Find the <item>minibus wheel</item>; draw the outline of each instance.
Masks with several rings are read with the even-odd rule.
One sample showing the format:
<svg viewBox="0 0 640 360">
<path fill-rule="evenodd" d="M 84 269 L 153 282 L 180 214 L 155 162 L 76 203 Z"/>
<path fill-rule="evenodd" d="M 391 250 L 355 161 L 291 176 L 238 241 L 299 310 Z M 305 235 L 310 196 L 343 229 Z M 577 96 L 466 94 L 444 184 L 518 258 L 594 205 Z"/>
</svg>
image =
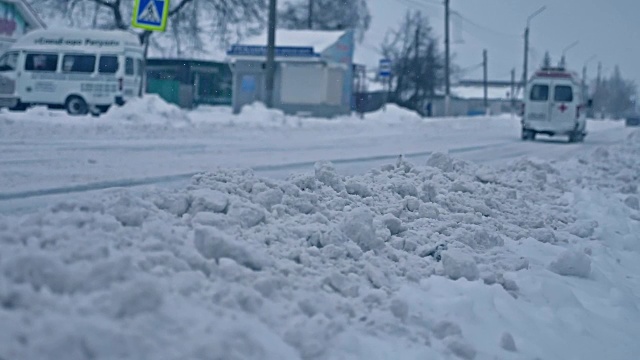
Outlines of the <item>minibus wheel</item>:
<svg viewBox="0 0 640 360">
<path fill-rule="evenodd" d="M 29 106 L 26 104 L 19 101 L 18 101 L 16 105 L 14 107 L 10 107 L 9 110 L 15 112 L 22 112 L 26 111 Z"/>
<path fill-rule="evenodd" d="M 82 97 L 73 95 L 69 97 L 65 103 L 65 109 L 67 110 L 68 114 L 76 116 L 81 115 L 85 115 L 89 113 L 89 108 L 86 102 Z"/>
</svg>

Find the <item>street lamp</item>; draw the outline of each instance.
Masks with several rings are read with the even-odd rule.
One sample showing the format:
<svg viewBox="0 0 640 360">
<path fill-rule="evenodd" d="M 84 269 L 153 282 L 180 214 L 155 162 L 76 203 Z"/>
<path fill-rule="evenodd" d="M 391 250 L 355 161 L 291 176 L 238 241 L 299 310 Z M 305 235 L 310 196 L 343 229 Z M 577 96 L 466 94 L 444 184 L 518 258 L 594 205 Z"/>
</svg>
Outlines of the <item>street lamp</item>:
<svg viewBox="0 0 640 360">
<path fill-rule="evenodd" d="M 561 63 L 560 61 L 560 66 L 563 67 L 566 65 L 566 54 L 569 50 L 573 48 L 579 44 L 579 41 L 575 41 L 563 49 L 562 54 Z"/>
<path fill-rule="evenodd" d="M 523 85 L 525 86 L 528 79 L 528 67 L 529 45 L 529 40 L 530 24 L 533 19 L 534 18 L 541 13 L 546 10 L 546 5 L 540 8 L 529 16 L 527 19 L 527 24 L 525 30 L 525 35 L 524 58 L 523 81 Z"/>
</svg>

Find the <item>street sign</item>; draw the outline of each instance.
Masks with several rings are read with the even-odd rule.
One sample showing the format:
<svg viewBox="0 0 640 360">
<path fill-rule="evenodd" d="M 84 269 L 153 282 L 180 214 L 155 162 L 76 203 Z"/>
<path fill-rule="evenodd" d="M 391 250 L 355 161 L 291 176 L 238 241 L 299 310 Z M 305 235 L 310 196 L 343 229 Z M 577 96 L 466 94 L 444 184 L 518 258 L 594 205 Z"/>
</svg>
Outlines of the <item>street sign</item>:
<svg viewBox="0 0 640 360">
<path fill-rule="evenodd" d="M 231 50 L 227 51 L 227 55 L 232 56 L 266 56 L 267 52 L 267 46 L 239 45 L 232 45 Z M 278 57 L 317 57 L 312 47 L 275 47 L 275 55 Z"/>
<path fill-rule="evenodd" d="M 132 26 L 135 27 L 151 31 L 165 31 L 169 12 L 169 0 L 135 0 L 134 3 Z"/>
<path fill-rule="evenodd" d="M 392 69 L 391 68 L 391 60 L 387 59 L 381 59 L 379 63 L 379 76 L 382 78 L 387 78 L 391 76 Z"/>
</svg>

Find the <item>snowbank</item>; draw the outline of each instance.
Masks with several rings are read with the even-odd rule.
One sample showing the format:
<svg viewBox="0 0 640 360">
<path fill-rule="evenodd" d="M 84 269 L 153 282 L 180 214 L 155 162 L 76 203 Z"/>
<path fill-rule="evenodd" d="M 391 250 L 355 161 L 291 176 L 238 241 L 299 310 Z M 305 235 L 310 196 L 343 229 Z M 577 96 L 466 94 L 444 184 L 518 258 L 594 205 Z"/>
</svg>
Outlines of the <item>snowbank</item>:
<svg viewBox="0 0 640 360">
<path fill-rule="evenodd" d="M 628 197 L 636 196 L 640 172 L 640 132 L 634 133 L 624 145 L 601 149 L 573 161 L 553 164 L 525 159 L 501 170 L 482 167 L 440 154 L 433 155 L 423 167 L 402 160 L 356 177 L 340 177 L 330 163 L 318 163 L 312 173 L 294 174 L 286 182 L 259 178 L 250 171 L 229 169 L 195 176 L 187 189 L 150 191 L 140 196 L 116 189 L 90 201 L 63 203 L 24 217 L 0 217 L 0 359 L 330 359 L 531 359 L 536 358 L 629 359 L 640 351 L 636 336 L 640 331 L 640 222 L 640 214 Z M 159 109 L 160 114 L 171 114 L 172 109 Z"/>
<path fill-rule="evenodd" d="M 109 122 L 124 122 L 141 123 L 162 124 L 179 126 L 190 121 L 188 113 L 173 104 L 168 103 L 158 95 L 154 94 L 146 94 L 144 97 L 131 99 L 124 106 L 112 106 L 108 112 L 104 115 L 102 120 Z"/>
</svg>

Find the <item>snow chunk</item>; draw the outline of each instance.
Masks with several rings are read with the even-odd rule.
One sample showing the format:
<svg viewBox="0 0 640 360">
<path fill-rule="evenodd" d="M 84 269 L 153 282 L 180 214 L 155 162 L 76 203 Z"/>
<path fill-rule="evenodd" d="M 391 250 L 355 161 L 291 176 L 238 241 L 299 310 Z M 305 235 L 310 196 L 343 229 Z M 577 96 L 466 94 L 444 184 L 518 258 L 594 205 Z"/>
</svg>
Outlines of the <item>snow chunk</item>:
<svg viewBox="0 0 640 360">
<path fill-rule="evenodd" d="M 390 231 L 391 235 L 396 235 L 407 230 L 407 227 L 402 224 L 402 221 L 392 214 L 385 214 L 382 218 L 382 222 L 389 231 Z"/>
<path fill-rule="evenodd" d="M 418 191 L 416 187 L 413 183 L 406 181 L 402 180 L 398 180 L 393 183 L 393 191 L 399 195 L 403 198 L 409 197 L 418 197 Z"/>
<path fill-rule="evenodd" d="M 266 214 L 263 208 L 251 203 L 239 202 L 233 202 L 229 207 L 227 214 L 230 218 L 235 219 L 245 228 L 250 228 L 255 226 L 261 223 L 265 220 Z"/>
<path fill-rule="evenodd" d="M 624 201 L 625 205 L 626 205 L 630 208 L 636 210 L 640 210 L 640 201 L 637 196 L 628 196 Z"/>
<path fill-rule="evenodd" d="M 314 166 L 315 174 L 315 178 L 320 182 L 338 192 L 345 190 L 345 186 L 343 181 L 337 173 L 335 168 L 333 164 L 329 162 L 324 161 L 320 162 L 316 162 Z"/>
<path fill-rule="evenodd" d="M 348 213 L 341 225 L 341 229 L 346 236 L 360 247 L 364 251 L 366 251 L 378 249 L 384 246 L 384 242 L 376 237 L 376 233 L 373 223 L 373 214 L 367 208 L 356 208 Z"/>
<path fill-rule="evenodd" d="M 458 336 L 462 336 L 462 331 L 459 325 L 450 321 L 445 320 L 437 323 L 433 326 L 432 331 L 434 335 L 437 339 L 442 340 L 449 337 Z"/>
<path fill-rule="evenodd" d="M 569 226 L 568 231 L 573 235 L 577 236 L 581 238 L 588 238 L 594 235 L 595 231 L 599 224 L 595 221 L 579 221 Z"/>
<path fill-rule="evenodd" d="M 357 285 L 352 283 L 352 281 L 346 276 L 342 274 L 336 272 L 325 278 L 324 282 L 332 289 L 338 293 L 345 297 L 352 297 L 354 298 L 358 296 L 358 292 L 359 290 Z"/>
<path fill-rule="evenodd" d="M 474 249 L 485 250 L 504 245 L 504 240 L 497 234 L 490 232 L 483 228 L 479 228 L 474 231 L 473 234 L 469 233 L 463 234 L 463 236 L 459 237 L 458 240 L 463 243 Z"/>
<path fill-rule="evenodd" d="M 348 194 L 360 196 L 360 197 L 364 198 L 372 196 L 372 192 L 371 191 L 364 183 L 356 181 L 352 179 L 352 180 L 347 181 L 346 185 L 345 187 Z"/>
<path fill-rule="evenodd" d="M 442 153 L 436 152 L 430 156 L 425 165 L 432 167 L 437 168 L 444 172 L 450 172 L 454 170 L 454 164 L 453 160 L 449 155 Z"/>
<path fill-rule="evenodd" d="M 426 202 L 430 202 L 432 203 L 436 202 L 436 198 L 438 194 L 436 187 L 432 184 L 428 183 L 424 183 L 422 186 L 422 192 L 420 197 L 422 201 Z"/>
<path fill-rule="evenodd" d="M 21 255 L 9 257 L 4 264 L 2 271 L 5 277 L 18 284 L 28 284 L 38 291 L 45 287 L 55 293 L 64 293 L 70 290 L 71 281 L 70 274 L 57 259 L 38 254 Z"/>
<path fill-rule="evenodd" d="M 444 270 L 446 276 L 453 280 L 457 280 L 461 278 L 465 278 L 470 281 L 477 280 L 479 277 L 479 270 L 474 259 L 470 256 L 458 250 L 452 249 L 442 252 L 442 262 Z"/>
<path fill-rule="evenodd" d="M 113 317 L 120 318 L 133 317 L 143 313 L 156 311 L 163 304 L 163 294 L 157 283 L 146 280 L 139 280 L 127 284 L 113 293 L 110 305 Z"/>
<path fill-rule="evenodd" d="M 500 343 L 501 348 L 507 351 L 514 352 L 518 351 L 517 350 L 514 338 L 513 337 L 509 332 L 504 332 L 501 338 Z"/>
<path fill-rule="evenodd" d="M 472 185 L 466 182 L 462 181 L 455 181 L 451 186 L 450 191 L 453 192 L 469 193 L 473 193 Z"/>
<path fill-rule="evenodd" d="M 420 207 L 421 203 L 419 199 L 415 197 L 411 196 L 405 198 L 405 203 L 404 207 L 409 211 L 412 212 L 418 211 Z"/>
<path fill-rule="evenodd" d="M 249 250 L 248 246 L 239 243 L 228 235 L 215 228 L 209 227 L 202 227 L 195 230 L 194 239 L 194 244 L 199 253 L 204 257 L 208 259 L 214 259 L 218 261 L 222 258 L 229 258 L 250 269 L 258 271 L 265 267 L 266 263 L 265 259 L 256 254 L 256 249 Z"/>
<path fill-rule="evenodd" d="M 257 194 L 254 199 L 255 202 L 263 206 L 270 211 L 272 207 L 278 204 L 282 203 L 284 195 L 283 191 L 279 189 L 270 189 L 265 191 L 264 191 Z"/>
<path fill-rule="evenodd" d="M 458 357 L 465 360 L 472 360 L 476 358 L 477 353 L 475 349 L 469 344 L 461 340 L 457 339 L 452 339 L 447 342 L 447 348 L 454 354 Z"/>
<path fill-rule="evenodd" d="M 402 299 L 401 299 L 396 298 L 391 301 L 390 308 L 391 313 L 396 317 L 402 321 L 406 321 L 408 317 L 409 313 L 409 307 L 406 301 Z"/>
<path fill-rule="evenodd" d="M 555 273 L 565 276 L 572 276 L 584 278 L 588 278 L 591 271 L 591 261 L 589 257 L 582 252 L 571 250 L 566 250 L 561 254 L 549 265 L 549 269 Z"/>
<path fill-rule="evenodd" d="M 419 213 L 420 218 L 437 219 L 439 218 L 440 214 L 438 208 L 435 204 L 430 203 L 428 204 L 421 204 L 418 210 L 418 215 Z"/>
<path fill-rule="evenodd" d="M 190 212 L 193 214 L 200 212 L 208 212 L 221 213 L 225 211 L 229 203 L 228 195 L 220 191 L 210 189 L 202 188 L 193 191 L 190 193 L 191 203 Z"/>
<path fill-rule="evenodd" d="M 557 239 L 554 231 L 549 229 L 543 228 L 539 229 L 535 229 L 531 231 L 531 237 L 543 243 L 556 243 Z"/>
</svg>

